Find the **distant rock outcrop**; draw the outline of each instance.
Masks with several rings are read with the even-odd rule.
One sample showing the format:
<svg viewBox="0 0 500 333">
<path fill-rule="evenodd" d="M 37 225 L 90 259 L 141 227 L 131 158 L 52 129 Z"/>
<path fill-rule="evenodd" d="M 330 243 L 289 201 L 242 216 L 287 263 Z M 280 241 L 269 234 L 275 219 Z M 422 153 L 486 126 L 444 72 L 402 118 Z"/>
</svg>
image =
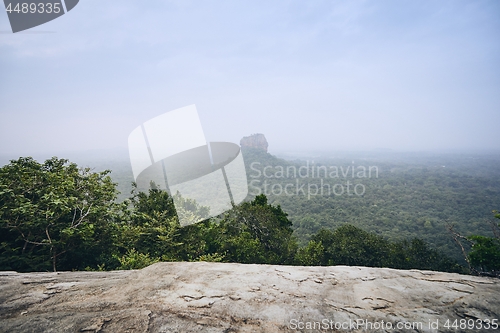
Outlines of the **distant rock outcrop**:
<svg viewBox="0 0 500 333">
<path fill-rule="evenodd" d="M 266 152 L 267 152 L 268 147 L 268 143 L 264 135 L 265 134 L 254 134 L 252 135 L 247 137 L 243 137 L 240 141 L 240 146 L 243 148 L 252 148 L 262 150 Z"/>
<path fill-rule="evenodd" d="M 250 332 L 494 332 L 492 319 L 500 319 L 500 279 L 428 271 L 339 266 L 321 267 L 303 267 L 193 262 L 156 263 L 144 269 L 131 271 L 35 273 L 0 272 L 0 332 Z M 451 325 L 472 325 L 477 329 L 456 329 Z"/>
</svg>

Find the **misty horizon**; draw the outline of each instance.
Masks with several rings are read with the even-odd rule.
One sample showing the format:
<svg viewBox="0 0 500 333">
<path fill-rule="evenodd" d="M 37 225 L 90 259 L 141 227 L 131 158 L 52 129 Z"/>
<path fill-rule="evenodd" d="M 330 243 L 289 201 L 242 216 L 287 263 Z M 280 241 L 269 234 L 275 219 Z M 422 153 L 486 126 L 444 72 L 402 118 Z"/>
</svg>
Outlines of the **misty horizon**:
<svg viewBox="0 0 500 333">
<path fill-rule="evenodd" d="M 16 156 L 56 154 L 101 149 L 127 149 L 127 137 L 133 129 L 149 119 L 184 106 L 196 104 L 207 141 L 235 142 L 252 133 L 264 133 L 270 144 L 270 152 L 355 151 L 388 150 L 392 151 L 481 152 L 498 151 L 500 114 L 500 4 L 494 1 L 416 2 L 279 2 L 254 2 L 225 3 L 214 1 L 201 3 L 152 1 L 145 7 L 135 1 L 105 2 L 90 0 L 81 3 L 67 15 L 21 34 L 0 34 L 0 155 Z M 6 11 L 0 11 L 0 31 L 10 31 Z"/>
</svg>

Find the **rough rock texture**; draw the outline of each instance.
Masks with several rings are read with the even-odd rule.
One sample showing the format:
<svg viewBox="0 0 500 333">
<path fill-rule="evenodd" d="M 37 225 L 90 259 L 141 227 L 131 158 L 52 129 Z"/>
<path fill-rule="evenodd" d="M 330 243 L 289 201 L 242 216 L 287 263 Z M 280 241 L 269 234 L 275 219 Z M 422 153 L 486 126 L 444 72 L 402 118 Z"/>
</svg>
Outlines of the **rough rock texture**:
<svg viewBox="0 0 500 333">
<path fill-rule="evenodd" d="M 262 150 L 266 152 L 267 152 L 268 147 L 268 143 L 264 135 L 262 134 L 254 134 L 252 135 L 247 137 L 243 137 L 240 141 L 240 146 L 243 148 L 252 148 Z"/>
<path fill-rule="evenodd" d="M 500 280 L 496 279 L 427 271 L 337 266 L 327 267 L 302 267 L 195 262 L 159 263 L 141 270 L 131 271 L 92 272 L 28 273 L 0 272 L 0 332 L 296 332 L 335 332 L 334 326 L 324 329 L 305 329 L 309 326 L 324 319 L 339 323 L 357 320 L 372 322 L 372 329 L 361 326 L 340 330 L 344 332 L 465 332 L 482 331 L 465 329 L 447 330 L 444 326 L 447 319 L 489 319 L 500 318 Z M 412 329 L 374 329 L 382 321 L 390 324 L 421 322 L 423 327 Z M 434 323 L 439 319 L 439 329 L 429 329 L 429 321 Z M 483 332 L 495 332 L 492 328 L 487 330 L 483 328 Z"/>
</svg>

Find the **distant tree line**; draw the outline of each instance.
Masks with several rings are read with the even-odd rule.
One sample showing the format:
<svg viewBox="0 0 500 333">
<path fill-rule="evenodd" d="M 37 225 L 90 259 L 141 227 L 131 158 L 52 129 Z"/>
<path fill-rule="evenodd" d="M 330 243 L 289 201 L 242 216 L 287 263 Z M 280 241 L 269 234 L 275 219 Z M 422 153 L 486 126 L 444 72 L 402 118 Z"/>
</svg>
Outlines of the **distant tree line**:
<svg viewBox="0 0 500 333">
<path fill-rule="evenodd" d="M 259 150 L 243 149 L 249 182 L 253 182 L 250 188 L 251 193 L 266 193 L 271 204 L 280 204 L 293 222 L 294 234 L 301 246 L 305 246 L 321 229 L 334 230 L 346 223 L 395 241 L 417 237 L 423 239 L 432 247 L 466 265 L 462 252 L 447 230 L 447 224 L 453 224 L 456 231 L 465 236 L 475 234 L 493 237 L 491 227 L 484 221 L 490 218 L 489 212 L 498 207 L 500 196 L 500 170 L 498 166 L 498 156 L 474 156 L 447 154 L 442 155 L 410 154 L 392 154 L 388 156 L 367 153 L 351 154 L 334 154 L 307 160 L 284 160 Z M 372 173 L 372 177 L 357 178 L 358 165 L 367 169 L 374 165 L 378 167 L 378 174 Z M 325 177 L 323 171 L 319 172 L 319 168 L 337 168 L 351 171 L 338 173 L 339 178 Z M 291 193 L 300 187 L 296 183 L 305 184 L 305 194 L 298 191 L 293 195 L 281 194 L 280 190 L 292 183 Z M 347 180 L 351 183 L 351 195 L 346 191 L 340 196 L 328 190 L 339 184 L 337 193 L 342 193 L 342 186 L 347 189 Z M 308 178 L 289 178 L 286 170 L 302 170 L 301 176 L 309 174 Z M 357 185 L 363 185 L 366 190 L 362 195 L 354 195 L 352 188 Z M 309 198 L 308 188 L 310 184 L 313 190 Z M 315 186 L 324 190 L 315 193 Z M 286 178 L 281 177 L 284 168 Z M 354 178 L 351 172 L 355 168 Z M 260 192 L 255 188 L 260 186 Z"/>
<path fill-rule="evenodd" d="M 349 265 L 406 269 L 426 269 L 450 272 L 467 273 L 468 269 L 431 247 L 421 239 L 393 241 L 350 225 L 344 225 L 335 229 L 320 229 L 305 246 L 299 247 L 289 218 L 279 205 L 269 204 L 266 195 L 259 195 L 249 202 L 244 202 L 218 217 L 180 228 L 178 214 L 208 215 L 206 209 L 189 200 L 177 198 L 182 204 L 174 206 L 172 197 L 166 192 L 154 187 L 147 194 L 134 189 L 129 200 L 119 203 L 115 200 L 117 195 L 116 185 L 109 176 L 109 171 L 93 172 L 88 168 L 83 169 L 65 159 L 52 158 L 41 164 L 29 157 L 15 160 L 0 169 L 0 270 L 33 271 L 138 269 L 159 261 L 202 261 L 289 265 Z M 472 235 L 469 240 L 475 242 L 469 255 L 471 263 L 481 266 L 482 270 L 497 270 L 500 250 L 498 239 L 488 240 Z"/>
</svg>

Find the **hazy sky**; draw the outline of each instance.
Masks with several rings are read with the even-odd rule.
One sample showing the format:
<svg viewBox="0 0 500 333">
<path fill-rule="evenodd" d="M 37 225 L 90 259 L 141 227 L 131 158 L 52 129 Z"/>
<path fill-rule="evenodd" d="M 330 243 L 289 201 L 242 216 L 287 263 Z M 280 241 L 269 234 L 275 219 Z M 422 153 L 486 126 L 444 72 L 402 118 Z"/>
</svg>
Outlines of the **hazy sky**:
<svg viewBox="0 0 500 333">
<path fill-rule="evenodd" d="M 129 133 L 143 122 L 165 112 L 196 103 L 207 140 L 238 142 L 241 137 L 254 133 L 264 133 L 268 139 L 270 152 L 301 150 L 333 150 L 386 148 L 400 150 L 465 149 L 499 149 L 500 138 L 500 1 L 180 1 L 83 0 L 70 12 L 52 22 L 12 35 L 6 12 L 0 10 L 0 153 L 17 155 L 106 148 L 126 148 Z"/>
</svg>

